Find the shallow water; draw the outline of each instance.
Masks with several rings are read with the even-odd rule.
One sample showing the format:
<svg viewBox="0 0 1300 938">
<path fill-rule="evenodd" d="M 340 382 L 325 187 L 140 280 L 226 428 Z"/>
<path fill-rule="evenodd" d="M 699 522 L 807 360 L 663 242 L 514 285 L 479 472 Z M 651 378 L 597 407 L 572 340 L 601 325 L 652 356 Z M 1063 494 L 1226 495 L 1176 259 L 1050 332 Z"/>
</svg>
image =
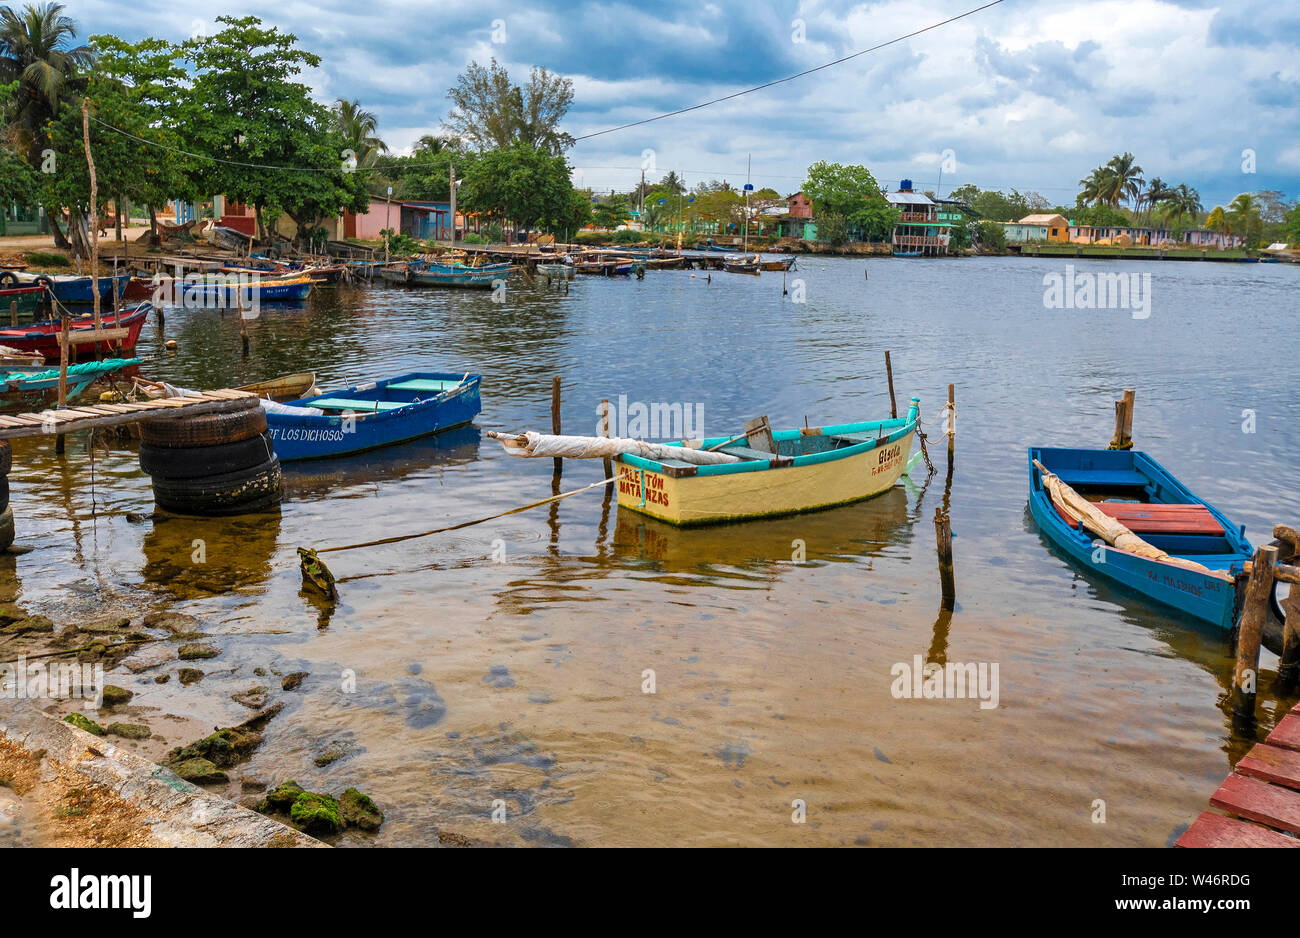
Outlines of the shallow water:
<svg viewBox="0 0 1300 938">
<path fill-rule="evenodd" d="M 1262 542 L 1275 522 L 1300 522 L 1293 478 L 1299 449 L 1293 339 L 1300 269 L 1291 265 L 1080 262 L 1078 270 L 1151 273 L 1152 314 L 1045 309 L 1043 277 L 1064 262 L 1009 258 L 920 261 L 805 258 L 787 281 L 807 302 L 782 297 L 782 277 L 652 271 L 643 279 L 578 278 L 566 293 L 513 281 L 503 305 L 486 294 L 390 287 L 322 288 L 307 306 L 269 308 L 250 325 L 252 358 L 240 360 L 238 318 L 209 311 L 170 311 L 163 334 L 148 326 L 139 349 L 148 375 L 195 387 L 229 386 L 292 371 L 315 370 L 322 388 L 419 369 L 482 373 L 483 412 L 475 427 L 345 460 L 286 466 L 287 498 L 278 514 L 232 520 L 127 520 L 152 506 L 148 480 L 127 448 L 98 452 L 92 468 L 80 437 L 60 463 L 48 439 L 18 441 L 11 481 L 20 542 L 36 549 L 13 560 L 19 601 L 58 620 L 102 608 L 168 607 L 203 618 L 224 651 L 195 688 L 124 674 L 139 703 L 231 723 L 248 714 L 228 694 L 261 682 L 253 668 L 311 672 L 269 729 L 247 773 L 334 791 L 356 784 L 388 813 L 378 844 L 428 844 L 438 828 L 506 844 L 1166 845 L 1194 818 L 1247 742 L 1232 736 L 1222 702 L 1232 666 L 1225 640 L 1118 589 L 1086 579 L 1042 541 L 1026 511 L 1027 445 L 1106 445 L 1120 389 L 1137 387 L 1135 441 Z M 883 350 L 891 349 L 899 400 L 920 396 L 923 420 L 934 419 L 954 382 L 959 413 L 952 504 L 958 609 L 941 616 L 932 517 L 943 496 L 943 446 L 931 452 L 940 475 L 907 482 L 879 499 L 814 515 L 685 532 L 602 505 L 602 490 L 448 535 L 327 556 L 342 593 L 332 613 L 301 592 L 294 546 L 354 543 L 486 515 L 551 494 L 551 461 L 511 459 L 482 430 L 548 429 L 551 376 L 563 377 L 565 431 L 592 433 L 599 399 L 702 404 L 706 435 L 730 433 L 758 413 L 780 426 L 849 422 L 888 414 Z M 999 664 L 999 707 L 981 710 L 978 701 L 893 699 L 891 667 L 917 656 Z M 1287 705 L 1268 690 L 1276 659 L 1266 652 L 1260 701 L 1264 732 Z M 600 464 L 568 464 L 564 489 L 599 480 Z M 312 759 L 331 744 L 355 753 L 322 769 Z M 806 804 L 806 824 L 791 822 L 796 799 Z M 1096 799 L 1105 801 L 1106 823 L 1093 823 Z"/>
</svg>

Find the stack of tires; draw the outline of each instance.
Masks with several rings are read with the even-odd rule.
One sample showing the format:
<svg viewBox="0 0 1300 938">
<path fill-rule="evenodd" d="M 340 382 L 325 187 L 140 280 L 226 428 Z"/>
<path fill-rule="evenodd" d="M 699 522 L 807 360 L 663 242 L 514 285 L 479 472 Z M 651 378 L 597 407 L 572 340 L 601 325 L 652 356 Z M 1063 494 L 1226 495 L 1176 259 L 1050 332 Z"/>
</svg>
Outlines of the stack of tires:
<svg viewBox="0 0 1300 938">
<path fill-rule="evenodd" d="M 233 400 L 223 410 L 187 417 L 154 419 L 141 421 L 140 465 L 151 476 L 157 507 L 180 514 L 214 516 L 248 513 L 278 505 L 282 497 L 282 476 L 278 458 L 274 454 L 265 414 L 255 398 Z"/>
<path fill-rule="evenodd" d="M 8 500 L 10 496 L 8 474 L 12 467 L 12 452 L 9 441 L 0 441 L 0 551 L 6 550 L 12 545 L 15 535 L 13 512 Z"/>
</svg>

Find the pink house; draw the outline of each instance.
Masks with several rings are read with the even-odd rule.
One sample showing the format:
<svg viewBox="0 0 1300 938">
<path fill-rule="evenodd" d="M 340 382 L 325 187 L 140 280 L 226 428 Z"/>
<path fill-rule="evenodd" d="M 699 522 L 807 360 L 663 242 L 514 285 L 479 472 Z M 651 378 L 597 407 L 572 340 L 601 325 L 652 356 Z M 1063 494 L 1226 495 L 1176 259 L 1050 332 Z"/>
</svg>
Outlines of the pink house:
<svg viewBox="0 0 1300 938">
<path fill-rule="evenodd" d="M 811 202 L 805 194 L 801 191 L 787 197 L 788 215 L 795 218 L 811 219 L 813 215 Z"/>
</svg>

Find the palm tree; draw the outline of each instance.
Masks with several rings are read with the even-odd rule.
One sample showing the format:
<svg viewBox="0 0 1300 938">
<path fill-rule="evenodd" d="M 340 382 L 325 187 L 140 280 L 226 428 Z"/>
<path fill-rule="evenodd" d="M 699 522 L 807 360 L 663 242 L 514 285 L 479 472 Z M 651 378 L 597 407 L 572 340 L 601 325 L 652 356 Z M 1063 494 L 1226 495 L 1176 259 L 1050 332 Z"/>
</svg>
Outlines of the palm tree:
<svg viewBox="0 0 1300 938">
<path fill-rule="evenodd" d="M 445 136 L 426 133 L 419 138 L 414 146 L 415 151 L 427 156 L 434 155 L 452 146 L 453 140 Z"/>
<path fill-rule="evenodd" d="M 1155 177 L 1146 184 L 1146 188 L 1140 193 L 1138 201 L 1139 206 L 1145 206 L 1144 219 L 1144 225 L 1149 224 L 1151 212 L 1155 205 L 1166 200 L 1173 194 L 1174 190 L 1170 189 L 1159 177 Z"/>
<path fill-rule="evenodd" d="M 1100 204 L 1104 202 L 1109 202 L 1110 194 L 1113 187 L 1113 180 L 1111 174 L 1106 167 L 1097 167 L 1089 175 L 1078 182 L 1082 190 L 1079 197 L 1086 204 Z"/>
<path fill-rule="evenodd" d="M 1202 212 L 1203 208 L 1197 190 L 1185 184 L 1181 184 L 1171 190 L 1162 202 L 1167 217 L 1175 221 L 1180 221 L 1185 217 L 1194 218 Z"/>
<path fill-rule="evenodd" d="M 388 152 L 388 146 L 377 136 L 378 122 L 374 114 L 361 108 L 358 101 L 338 98 L 331 114 L 335 129 L 343 138 L 348 148 L 354 152 L 358 167 L 367 167 L 373 165 L 380 153 Z"/>
<path fill-rule="evenodd" d="M 1116 155 L 1107 163 L 1105 169 L 1109 172 L 1111 185 L 1108 194 L 1108 200 L 1112 207 L 1117 208 L 1121 200 L 1136 200 L 1142 190 L 1142 180 L 1143 169 L 1135 164 L 1133 155 L 1126 151 L 1122 156 Z"/>
<path fill-rule="evenodd" d="M 89 46 L 73 46 L 77 32 L 75 22 L 63 14 L 63 4 L 49 3 L 38 6 L 28 4 L 19 14 L 8 6 L 0 8 L 0 82 L 18 82 L 7 121 L 14 130 L 30 165 L 39 165 L 46 140 L 45 129 L 59 114 L 66 99 L 79 88 L 84 88 L 84 74 L 94 62 L 94 52 Z M 62 250 L 71 246 L 55 220 L 60 213 L 57 206 L 46 206 L 56 244 Z M 80 221 L 80 210 L 73 205 L 74 220 Z"/>
<path fill-rule="evenodd" d="M 1216 232 L 1226 237 L 1232 235 L 1232 220 L 1222 207 L 1217 206 L 1208 214 L 1205 225 L 1208 230 Z"/>
<path fill-rule="evenodd" d="M 675 194 L 681 194 L 686 191 L 686 187 L 683 181 L 673 169 L 661 179 L 659 185 Z"/>
<path fill-rule="evenodd" d="M 1230 204 L 1225 214 L 1230 218 L 1233 230 L 1249 239 L 1258 233 L 1261 227 L 1259 203 L 1255 196 L 1249 193 L 1241 193 Z"/>
</svg>

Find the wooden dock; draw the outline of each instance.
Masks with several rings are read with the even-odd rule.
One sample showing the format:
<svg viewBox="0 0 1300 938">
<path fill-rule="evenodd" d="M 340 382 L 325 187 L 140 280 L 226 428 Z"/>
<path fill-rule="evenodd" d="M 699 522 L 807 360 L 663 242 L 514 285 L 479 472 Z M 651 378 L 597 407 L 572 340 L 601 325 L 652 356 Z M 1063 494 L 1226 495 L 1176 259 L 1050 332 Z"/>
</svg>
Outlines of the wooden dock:
<svg viewBox="0 0 1300 938">
<path fill-rule="evenodd" d="M 254 393 L 232 389 L 205 391 L 195 396 L 164 398 L 128 403 L 107 403 L 60 408 L 25 414 L 0 415 L 0 440 L 52 434 L 60 435 L 94 427 L 112 426 L 161 417 L 197 415 L 225 409 L 232 400 L 257 397 Z"/>
<path fill-rule="evenodd" d="M 1176 843 L 1176 847 L 1300 847 L 1300 704 L 1277 724 L 1264 742 L 1253 746 L 1210 799 L 1210 805 L 1228 814 L 1203 812 Z"/>
</svg>

